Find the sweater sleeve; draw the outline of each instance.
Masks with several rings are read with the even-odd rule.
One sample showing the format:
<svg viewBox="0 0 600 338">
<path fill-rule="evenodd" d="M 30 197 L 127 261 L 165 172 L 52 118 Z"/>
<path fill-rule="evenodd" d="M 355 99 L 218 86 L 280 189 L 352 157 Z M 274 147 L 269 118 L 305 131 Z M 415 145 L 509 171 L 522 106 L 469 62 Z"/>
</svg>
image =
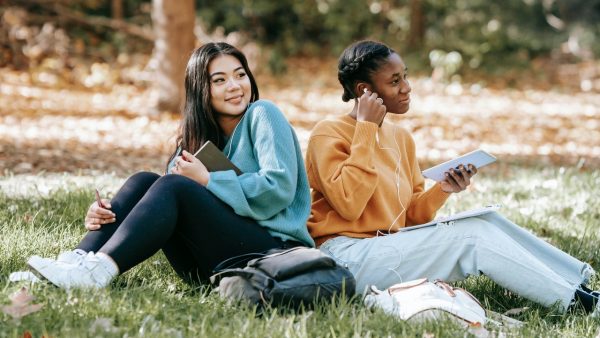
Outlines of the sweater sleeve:
<svg viewBox="0 0 600 338">
<path fill-rule="evenodd" d="M 374 159 L 374 151 L 375 137 L 378 127 L 375 123 L 367 122 L 357 122 L 352 140 L 352 144 L 348 147 L 347 141 L 332 131 L 316 132 L 310 137 L 307 153 L 307 168 L 312 178 L 312 183 L 318 186 L 312 187 L 322 193 L 328 202 L 340 216 L 349 221 L 354 221 L 361 216 L 368 202 L 371 198 L 377 186 L 378 174 L 373 163 Z"/>
<path fill-rule="evenodd" d="M 266 101 L 262 101 L 252 107 L 250 132 L 252 140 L 254 154 L 260 169 L 256 172 L 244 173 L 238 177 L 232 170 L 226 171 L 211 172 L 207 189 L 233 208 L 237 214 L 259 220 L 265 220 L 273 217 L 292 203 L 297 189 L 298 164 L 293 132 L 290 125 L 281 112 L 275 105 Z"/>
<path fill-rule="evenodd" d="M 425 181 L 415 156 L 413 156 L 412 163 L 413 170 L 412 168 L 413 193 L 411 199 L 410 205 L 407 211 L 407 226 L 426 223 L 434 219 L 437 212 L 443 205 L 450 195 L 450 194 L 443 191 L 439 183 L 437 183 L 428 190 L 424 190 Z M 415 148 L 414 141 L 410 137 L 410 150 L 411 154 L 415 154 Z"/>
</svg>

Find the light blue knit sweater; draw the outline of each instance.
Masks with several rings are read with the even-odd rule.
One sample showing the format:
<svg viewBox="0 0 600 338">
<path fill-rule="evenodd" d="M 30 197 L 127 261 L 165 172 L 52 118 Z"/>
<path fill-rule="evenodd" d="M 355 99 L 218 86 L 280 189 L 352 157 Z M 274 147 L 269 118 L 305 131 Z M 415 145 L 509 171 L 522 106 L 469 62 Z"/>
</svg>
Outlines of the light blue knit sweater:
<svg viewBox="0 0 600 338">
<path fill-rule="evenodd" d="M 314 242 L 308 233 L 306 225 L 311 206 L 310 193 L 302 155 L 298 140 L 293 129 L 277 106 L 267 100 L 260 100 L 251 104 L 229 139 L 223 151 L 228 157 L 244 174 L 237 176 L 233 170 L 225 171 L 211 172 L 207 189 L 220 199 L 232 207 L 237 214 L 255 219 L 258 223 L 267 228 L 271 234 L 284 240 L 295 240 L 314 247 Z"/>
</svg>

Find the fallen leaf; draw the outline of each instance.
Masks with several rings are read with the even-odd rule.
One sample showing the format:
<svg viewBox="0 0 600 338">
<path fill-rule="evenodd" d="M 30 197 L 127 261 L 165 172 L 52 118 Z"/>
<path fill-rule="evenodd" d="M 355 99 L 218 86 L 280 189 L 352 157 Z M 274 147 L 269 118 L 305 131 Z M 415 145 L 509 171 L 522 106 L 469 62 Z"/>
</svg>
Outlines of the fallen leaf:
<svg viewBox="0 0 600 338">
<path fill-rule="evenodd" d="M 43 306 L 43 304 L 29 304 L 36 298 L 29 293 L 27 287 L 23 287 L 18 291 L 9 296 L 9 298 L 11 301 L 11 305 L 3 306 L 1 311 L 10 316 L 14 319 L 19 319 L 29 314 L 39 311 Z"/>
<path fill-rule="evenodd" d="M 36 298 L 33 295 L 29 294 L 27 288 L 23 286 L 20 290 L 10 295 L 9 298 L 14 306 L 14 304 L 26 304 L 30 302 Z"/>
</svg>

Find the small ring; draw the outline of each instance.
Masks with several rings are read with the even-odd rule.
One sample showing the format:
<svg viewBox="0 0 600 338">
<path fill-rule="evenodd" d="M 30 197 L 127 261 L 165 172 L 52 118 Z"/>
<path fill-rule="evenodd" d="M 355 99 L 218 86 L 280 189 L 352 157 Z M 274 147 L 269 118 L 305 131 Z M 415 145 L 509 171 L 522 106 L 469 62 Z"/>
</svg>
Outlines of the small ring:
<svg viewBox="0 0 600 338">
<path fill-rule="evenodd" d="M 375 100 L 379 103 L 382 104 L 383 104 L 383 99 L 379 97 Z"/>
</svg>

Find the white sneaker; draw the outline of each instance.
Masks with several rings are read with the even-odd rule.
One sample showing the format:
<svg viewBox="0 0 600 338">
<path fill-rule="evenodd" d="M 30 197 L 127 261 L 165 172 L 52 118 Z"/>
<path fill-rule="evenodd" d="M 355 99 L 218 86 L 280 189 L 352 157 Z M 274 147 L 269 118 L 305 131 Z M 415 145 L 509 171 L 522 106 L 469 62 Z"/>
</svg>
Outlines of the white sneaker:
<svg viewBox="0 0 600 338">
<path fill-rule="evenodd" d="M 105 288 L 117 274 L 119 270 L 113 270 L 103 261 L 91 251 L 76 263 L 71 264 L 37 256 L 30 257 L 27 263 L 34 272 L 37 273 L 55 285 L 63 289 L 80 288 Z"/>
<path fill-rule="evenodd" d="M 81 249 L 74 249 L 74 250 L 62 252 L 63 253 L 59 254 L 56 260 L 58 262 L 69 264 L 75 264 L 79 263 L 80 260 L 84 259 L 87 254 L 87 252 Z"/>
</svg>

